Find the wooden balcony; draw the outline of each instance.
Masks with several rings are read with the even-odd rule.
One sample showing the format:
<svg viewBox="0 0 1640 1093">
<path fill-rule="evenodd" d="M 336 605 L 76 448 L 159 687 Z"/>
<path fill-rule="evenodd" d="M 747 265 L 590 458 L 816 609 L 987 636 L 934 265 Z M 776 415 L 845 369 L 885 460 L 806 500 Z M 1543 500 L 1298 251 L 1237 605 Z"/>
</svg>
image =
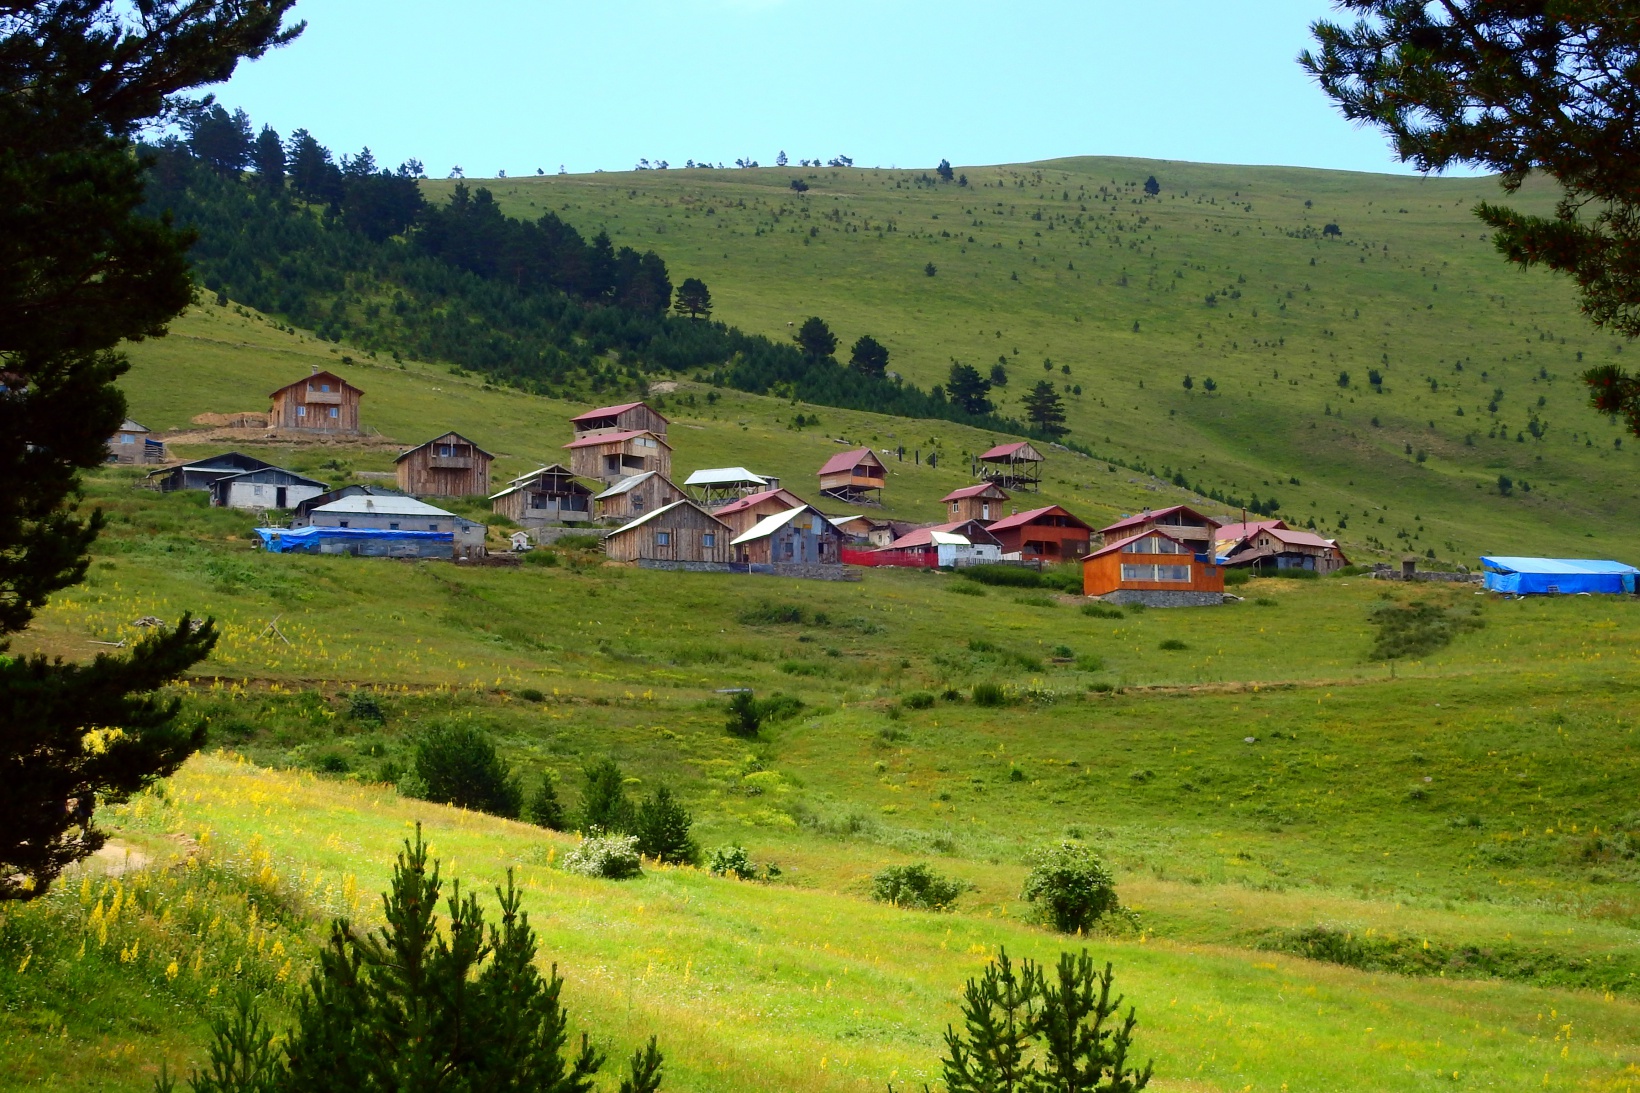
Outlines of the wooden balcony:
<svg viewBox="0 0 1640 1093">
<path fill-rule="evenodd" d="M 330 392 L 311 389 L 305 392 L 304 403 L 311 405 L 342 405 L 342 393 L 338 391 Z"/>
<path fill-rule="evenodd" d="M 453 455 L 445 456 L 433 455 L 428 458 L 428 468 L 435 469 L 468 470 L 472 469 L 474 462 L 471 455 Z"/>
</svg>

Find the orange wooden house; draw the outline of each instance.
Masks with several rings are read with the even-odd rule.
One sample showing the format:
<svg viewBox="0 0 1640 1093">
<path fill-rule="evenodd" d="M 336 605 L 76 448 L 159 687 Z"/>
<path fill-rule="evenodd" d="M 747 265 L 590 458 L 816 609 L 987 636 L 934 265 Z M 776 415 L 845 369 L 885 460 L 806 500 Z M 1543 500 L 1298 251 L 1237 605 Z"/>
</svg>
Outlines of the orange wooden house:
<svg viewBox="0 0 1640 1093">
<path fill-rule="evenodd" d="M 942 501 L 948 505 L 948 516 L 950 521 L 974 520 L 988 524 L 1004 517 L 1004 507 L 1010 499 L 1010 495 L 992 481 L 955 490 L 945 496 Z"/>
<path fill-rule="evenodd" d="M 860 448 L 838 454 L 825 462 L 818 473 L 821 494 L 851 504 L 880 504 L 881 492 L 886 482 L 886 467 L 870 448 Z"/>
<path fill-rule="evenodd" d="M 281 388 L 270 394 L 269 426 L 274 429 L 295 430 L 341 434 L 356 434 L 360 432 L 360 402 L 363 392 L 333 373 L 316 369 L 310 376 Z"/>
<path fill-rule="evenodd" d="M 1158 510 L 1149 510 L 1126 517 L 1100 530 L 1105 544 L 1131 537 L 1148 530 L 1159 530 L 1191 544 L 1197 552 L 1209 555 L 1209 560 L 1217 554 L 1216 543 L 1221 522 L 1184 505 L 1177 505 Z"/>
<path fill-rule="evenodd" d="M 1084 594 L 1117 603 L 1141 603 L 1155 607 L 1212 605 L 1224 602 L 1223 568 L 1209 555 L 1198 553 L 1197 543 L 1163 529 L 1152 528 L 1109 542 L 1083 560 Z"/>
<path fill-rule="evenodd" d="M 1090 526 L 1060 506 L 1051 505 L 1006 517 L 990 524 L 987 530 L 1001 542 L 1004 556 L 1016 555 L 1023 561 L 1055 563 L 1079 559 L 1088 553 L 1092 534 Z"/>
</svg>

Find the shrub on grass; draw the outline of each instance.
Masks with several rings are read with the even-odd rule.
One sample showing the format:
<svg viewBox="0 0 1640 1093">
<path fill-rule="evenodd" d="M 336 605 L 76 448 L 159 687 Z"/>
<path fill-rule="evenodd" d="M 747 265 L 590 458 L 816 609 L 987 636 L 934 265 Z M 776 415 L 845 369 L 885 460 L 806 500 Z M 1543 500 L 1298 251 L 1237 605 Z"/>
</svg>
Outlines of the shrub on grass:
<svg viewBox="0 0 1640 1093">
<path fill-rule="evenodd" d="M 523 553 L 523 564 L 541 567 L 557 567 L 560 563 L 560 556 L 555 550 L 538 548 Z"/>
<path fill-rule="evenodd" d="M 927 691 L 917 691 L 904 696 L 903 703 L 907 708 L 915 710 L 925 710 L 933 707 L 936 700 L 934 695 Z"/>
<path fill-rule="evenodd" d="M 1112 873 L 1097 854 L 1085 844 L 1067 840 L 1035 851 L 1026 859 L 1031 868 L 1024 885 L 1021 897 L 1036 906 L 1037 912 L 1044 923 L 1064 933 L 1085 932 L 1101 919 L 1121 911 Z"/>
<path fill-rule="evenodd" d="M 968 582 L 953 582 L 947 586 L 948 590 L 956 594 L 973 597 L 982 597 L 987 595 L 985 589 Z"/>
<path fill-rule="evenodd" d="M 1485 626 L 1477 608 L 1463 613 L 1446 609 L 1434 604 L 1417 601 L 1405 605 L 1390 603 L 1378 606 L 1369 617 L 1379 632 L 1370 655 L 1372 659 L 1381 660 L 1423 656 L 1447 645 L 1460 633 Z"/>
<path fill-rule="evenodd" d="M 811 612 L 800 605 L 788 603 L 776 603 L 764 600 L 745 608 L 736 616 L 743 625 L 771 625 L 792 624 L 822 627 L 829 625 L 829 617 L 823 612 Z"/>
<path fill-rule="evenodd" d="M 381 724 L 385 721 L 385 713 L 381 704 L 373 693 L 366 691 L 355 690 L 349 695 L 348 715 L 351 719 L 362 723 Z"/>
<path fill-rule="evenodd" d="M 563 831 L 568 828 L 565 811 L 558 797 L 550 775 L 543 774 L 540 784 L 527 803 L 525 813 L 527 819 L 538 826 L 555 831 Z"/>
<path fill-rule="evenodd" d="M 1080 654 L 1075 659 L 1075 666 L 1077 670 L 1085 672 L 1097 672 L 1104 669 L 1105 663 L 1101 657 L 1091 654 Z"/>
<path fill-rule="evenodd" d="M 635 818 L 634 831 L 640 853 L 667 864 L 695 864 L 699 858 L 699 849 L 690 836 L 692 817 L 677 801 L 670 788 L 663 784 L 637 807 Z"/>
<path fill-rule="evenodd" d="M 634 822 L 634 809 L 625 792 L 624 775 L 614 759 L 607 757 L 583 766 L 584 789 L 578 824 L 579 830 L 585 834 L 597 831 L 615 834 L 627 834 L 632 831 Z"/>
<path fill-rule="evenodd" d="M 516 693 L 519 698 L 529 702 L 538 703 L 545 701 L 545 693 L 536 688 L 527 687 L 519 689 Z"/>
<path fill-rule="evenodd" d="M 458 724 L 434 727 L 421 738 L 416 747 L 415 772 L 425 789 L 420 795 L 430 800 L 514 819 L 519 816 L 523 801 L 522 790 L 486 733 L 471 725 Z"/>
<path fill-rule="evenodd" d="M 1086 616 L 1095 618 L 1119 620 L 1125 617 L 1122 610 L 1105 604 L 1101 602 L 1085 603 L 1081 608 L 1081 613 Z"/>
<path fill-rule="evenodd" d="M 750 692 L 743 691 L 731 697 L 727 707 L 726 728 L 730 735 L 745 738 L 755 737 L 761 727 L 762 717 L 755 699 Z"/>
<path fill-rule="evenodd" d="M 1017 566 L 995 564 L 963 567 L 957 572 L 966 579 L 982 584 L 999 587 L 1028 588 L 1037 588 L 1045 586 L 1042 577 L 1036 570 Z"/>
<path fill-rule="evenodd" d="M 1259 597 L 1254 600 L 1255 605 L 1263 607 L 1275 607 L 1279 605 L 1277 600 L 1267 597 Z"/>
<path fill-rule="evenodd" d="M 249 989 L 237 994 L 227 1010 L 213 1019 L 206 1074 L 192 1073 L 187 1081 L 194 1093 L 308 1093 L 321 1090 L 410 1089 L 590 1089 L 604 1059 L 583 1040 L 578 1051 L 569 1045 L 570 1018 L 560 1001 L 563 981 L 555 971 L 543 978 L 536 963 L 537 943 L 510 869 L 505 891 L 498 888 L 500 923 L 488 925 L 476 897 L 449 901 L 449 924 L 439 923 L 441 884 L 436 861 L 430 865 L 420 828 L 398 857 L 380 933 L 353 929 L 338 918 L 296 1010 L 295 1024 L 280 1038 L 262 1017 Z M 621 1088 L 637 1093 L 658 1091 L 663 1060 L 653 1038 L 634 1055 Z M 426 1035 L 413 1039 L 402 1032 L 406 1013 L 424 1023 Z M 174 1093 L 177 1085 L 162 1068 L 155 1093 Z"/>
<path fill-rule="evenodd" d="M 1246 567 L 1223 568 L 1223 582 L 1226 588 L 1239 587 L 1247 584 L 1252 578 L 1252 574 Z"/>
<path fill-rule="evenodd" d="M 994 683 L 976 683 L 971 689 L 971 699 L 976 706 L 987 707 L 999 707 L 1006 704 L 1007 696 L 1002 686 Z"/>
<path fill-rule="evenodd" d="M 1028 958 L 1016 969 L 1003 948 L 978 978 L 969 980 L 963 993 L 963 1020 L 946 1032 L 947 1056 L 942 1060 L 944 1087 L 951 1093 L 998 1093 L 1002 1091 L 1075 1090 L 1137 1092 L 1147 1087 L 1153 1071 L 1150 1062 L 1141 1070 L 1127 1063 L 1137 1019 L 1131 1006 L 1124 1021 L 1120 1012 L 1124 997 L 1112 993 L 1114 974 L 1108 962 L 1100 975 L 1086 949 L 1078 957 L 1063 951 L 1051 976 Z"/>
<path fill-rule="evenodd" d="M 1058 606 L 1057 601 L 1046 595 L 1027 595 L 1016 597 L 1014 602 L 1020 605 L 1041 608 L 1053 608 Z"/>
<path fill-rule="evenodd" d="M 563 860 L 563 867 L 566 871 L 593 878 L 617 880 L 633 878 L 642 875 L 641 857 L 636 836 L 609 833 L 593 829 L 584 837 L 579 845 L 566 854 Z"/>
<path fill-rule="evenodd" d="M 1166 651 L 1183 651 L 1189 648 L 1187 644 L 1180 639 L 1166 639 L 1159 643 L 1159 649 Z"/>
<path fill-rule="evenodd" d="M 888 867 L 874 874 L 871 893 L 874 900 L 909 908 L 933 911 L 948 911 L 970 886 L 963 882 L 941 876 L 923 862 L 909 865 Z"/>
<path fill-rule="evenodd" d="M 757 872 L 745 848 L 735 844 L 727 844 L 713 848 L 707 860 L 707 867 L 714 876 L 729 876 L 743 880 L 756 880 Z"/>
</svg>

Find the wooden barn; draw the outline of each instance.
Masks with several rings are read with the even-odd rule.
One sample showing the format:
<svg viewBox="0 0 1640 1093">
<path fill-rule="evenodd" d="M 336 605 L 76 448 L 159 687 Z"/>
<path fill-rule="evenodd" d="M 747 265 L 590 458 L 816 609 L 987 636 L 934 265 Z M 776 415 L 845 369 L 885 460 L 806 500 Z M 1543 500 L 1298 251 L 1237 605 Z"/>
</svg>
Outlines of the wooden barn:
<svg viewBox="0 0 1640 1093">
<path fill-rule="evenodd" d="M 167 456 L 164 443 L 153 438 L 151 432 L 144 426 L 129 418 L 124 420 L 116 433 L 109 439 L 107 461 L 111 463 L 131 465 L 160 464 L 166 461 Z"/>
<path fill-rule="evenodd" d="M 360 402 L 363 392 L 333 373 L 315 368 L 310 376 L 274 391 L 270 396 L 269 426 L 274 429 L 308 431 L 350 435 L 360 433 Z"/>
<path fill-rule="evenodd" d="M 624 523 L 672 504 L 687 496 L 661 472 L 649 471 L 624 479 L 593 497 L 596 519 Z"/>
<path fill-rule="evenodd" d="M 1003 518 L 1005 507 L 1011 496 L 994 482 L 985 482 L 952 491 L 941 500 L 948 505 L 949 520 L 975 520 L 987 524 Z"/>
<path fill-rule="evenodd" d="M 853 504 L 881 505 L 881 495 L 886 479 L 886 467 L 870 448 L 860 448 L 838 454 L 827 461 L 818 472 L 821 495 Z"/>
<path fill-rule="evenodd" d="M 806 501 L 784 488 L 755 493 L 713 510 L 715 515 L 731 527 L 737 536 L 744 533 L 760 521 L 770 516 L 804 506 Z"/>
<path fill-rule="evenodd" d="M 576 438 L 615 432 L 650 432 L 663 439 L 667 436 L 668 419 L 642 402 L 631 402 L 618 405 L 595 408 L 572 418 L 571 423 Z"/>
<path fill-rule="evenodd" d="M 656 472 L 669 478 L 671 474 L 671 448 L 664 439 L 649 430 L 602 432 L 580 437 L 564 446 L 571 454 L 571 470 L 578 477 L 598 480 L 610 485 L 646 472 Z"/>
<path fill-rule="evenodd" d="M 977 457 L 973 469 L 976 476 L 1005 489 L 1039 490 L 1041 478 L 1041 470 L 1046 458 L 1027 441 L 1016 441 L 995 446 Z"/>
<path fill-rule="evenodd" d="M 1177 505 L 1158 510 L 1149 510 L 1126 517 L 1100 530 L 1106 544 L 1121 539 L 1126 539 L 1148 530 L 1160 530 L 1176 538 L 1190 543 L 1210 561 L 1219 554 L 1216 545 L 1221 522 L 1183 505 Z"/>
<path fill-rule="evenodd" d="M 590 521 L 593 517 L 592 490 L 577 480 L 569 469 L 560 464 L 552 464 L 514 479 L 507 488 L 491 496 L 492 511 L 510 518 L 524 527 L 532 527 Z"/>
<path fill-rule="evenodd" d="M 249 510 L 291 509 L 301 502 L 320 496 L 328 490 L 328 484 L 282 468 L 270 466 L 219 478 L 210 484 L 211 502 L 215 506 Z"/>
<path fill-rule="evenodd" d="M 728 563 L 732 558 L 729 528 L 696 502 L 686 497 L 651 511 L 607 534 L 602 541 L 609 559 L 622 562 L 641 561 L 712 563 Z"/>
<path fill-rule="evenodd" d="M 448 432 L 402 453 L 395 461 L 398 487 L 405 494 L 413 496 L 461 497 L 485 495 L 489 492 L 492 455 L 458 433 Z"/>
<path fill-rule="evenodd" d="M 741 563 L 772 565 L 841 565 L 843 547 L 850 542 L 848 537 L 816 509 L 807 504 L 767 517 L 733 539 L 734 560 Z"/>
<path fill-rule="evenodd" d="M 1024 561 L 1055 563 L 1077 560 L 1088 554 L 1092 533 L 1091 527 L 1060 506 L 1050 505 L 1003 518 L 988 525 L 989 532 L 999 540 L 1005 557 L 1013 555 Z"/>
<path fill-rule="evenodd" d="M 1083 560 L 1084 594 L 1121 603 L 1142 603 L 1157 607 L 1210 605 L 1224 602 L 1223 568 L 1207 556 L 1197 553 L 1198 543 L 1155 527 L 1109 542 Z"/>
<path fill-rule="evenodd" d="M 151 483 L 157 479 L 159 488 L 164 492 L 180 490 L 209 490 L 212 484 L 219 479 L 273 466 L 264 461 L 238 452 L 228 452 L 189 463 L 167 470 L 150 472 L 147 479 Z"/>
</svg>

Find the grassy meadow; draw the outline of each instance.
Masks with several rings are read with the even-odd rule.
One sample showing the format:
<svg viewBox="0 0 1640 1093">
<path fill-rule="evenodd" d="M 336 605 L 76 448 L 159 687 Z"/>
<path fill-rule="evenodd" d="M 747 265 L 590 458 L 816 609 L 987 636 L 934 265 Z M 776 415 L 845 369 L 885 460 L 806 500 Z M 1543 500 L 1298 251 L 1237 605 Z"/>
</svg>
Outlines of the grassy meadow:
<svg viewBox="0 0 1640 1093">
<path fill-rule="evenodd" d="M 1163 1091 L 1549 1089 L 1633 1093 L 1640 1081 L 1640 747 L 1634 710 L 1640 605 L 1618 597 L 1504 602 L 1464 585 L 1399 585 L 1356 576 L 1248 582 L 1224 608 L 1088 614 L 1075 596 L 883 569 L 838 584 L 627 569 L 571 546 L 514 568 L 259 553 L 246 515 L 139 488 L 141 471 L 111 467 L 88 477 L 84 500 L 110 517 L 85 583 L 54 598 L 13 649 L 83 659 L 140 637 L 139 617 L 207 613 L 223 626 L 216 653 L 173 690 L 211 742 L 173 778 L 99 814 L 115 841 L 37 902 L 0 908 L 0 1089 L 136 1090 L 203 1059 L 210 1017 L 244 988 L 284 1021 L 332 915 L 376 922 L 395 850 L 421 822 L 447 877 L 486 894 L 512 868 L 575 1018 L 613 1057 L 658 1034 L 674 1091 L 918 1089 L 933 1083 L 962 984 L 999 948 L 1044 959 L 1079 944 L 1114 963 Z M 1413 551 L 1455 565 L 1490 551 L 1627 557 L 1632 449 L 1584 405 L 1576 371 L 1618 351 L 1579 325 L 1565 285 L 1503 268 L 1465 213 L 1491 183 L 1099 160 L 966 170 L 966 188 L 903 171 L 680 171 L 493 181 L 510 212 L 550 209 L 709 281 L 723 319 L 772 334 L 818 312 L 845 338 L 873 332 L 917 383 L 939 383 L 951 357 L 1009 370 L 1008 401 L 1045 373 L 1069 385 L 1073 436 L 1110 460 L 1052 449 L 1042 495 L 1095 523 L 1213 489 L 1278 497 L 1365 562 Z M 236 447 L 334 483 L 384 480 L 401 448 L 455 428 L 496 454 L 498 479 L 559 459 L 578 405 L 493 388 L 444 364 L 376 359 L 236 306 L 205 303 L 132 352 L 130 412 L 189 458 Z M 576 837 L 399 796 L 394 786 L 429 727 L 480 725 L 529 789 L 549 778 L 573 812 L 587 760 L 615 757 L 634 796 L 668 784 L 692 812 L 703 848 L 734 842 L 781 874 L 760 884 L 656 865 L 632 882 L 591 881 L 556 867 Z M 715 390 L 687 376 L 650 394 L 671 420 L 676 472 L 741 463 L 810 495 L 817 467 L 844 442 L 893 450 L 884 514 L 931 521 L 992 433 Z M 1067 837 L 1098 847 L 1136 921 L 1070 940 L 1039 926 L 1020 894 L 1029 851 Z M 266 409 L 266 393 L 320 366 L 364 388 L 365 439 L 304 443 L 193 423 L 196 416 Z M 916 861 L 971 886 L 948 915 L 872 902 L 873 873 Z M 1450 644 L 1378 660 L 1382 611 L 1420 602 L 1452 621 Z M 802 703 L 751 740 L 724 731 L 728 688 Z M 384 717 L 358 714 L 364 691 Z"/>
</svg>

